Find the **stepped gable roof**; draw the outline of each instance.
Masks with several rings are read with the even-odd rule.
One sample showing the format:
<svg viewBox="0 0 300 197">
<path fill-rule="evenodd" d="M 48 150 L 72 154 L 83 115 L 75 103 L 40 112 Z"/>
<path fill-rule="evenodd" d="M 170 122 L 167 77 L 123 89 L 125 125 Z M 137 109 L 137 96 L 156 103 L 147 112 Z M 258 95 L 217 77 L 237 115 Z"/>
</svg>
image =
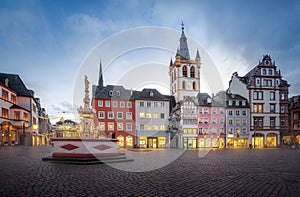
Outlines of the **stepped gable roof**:
<svg viewBox="0 0 300 197">
<path fill-rule="evenodd" d="M 5 85 L 5 80 L 8 79 L 8 87 L 13 90 L 18 94 L 16 95 L 23 96 L 34 97 L 34 92 L 32 90 L 28 90 L 23 82 L 19 76 L 19 75 L 16 74 L 0 73 L 0 83 L 4 85 Z"/>
</svg>

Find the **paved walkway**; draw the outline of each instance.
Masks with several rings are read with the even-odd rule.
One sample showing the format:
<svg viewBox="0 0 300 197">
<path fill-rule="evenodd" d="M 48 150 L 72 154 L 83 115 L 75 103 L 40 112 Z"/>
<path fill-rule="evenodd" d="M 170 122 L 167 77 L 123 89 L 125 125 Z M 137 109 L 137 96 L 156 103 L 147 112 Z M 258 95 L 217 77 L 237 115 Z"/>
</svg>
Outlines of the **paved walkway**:
<svg viewBox="0 0 300 197">
<path fill-rule="evenodd" d="M 289 149 L 255 150 L 244 149 L 238 150 L 212 150 L 206 153 L 201 150 L 190 151 L 186 151 L 179 155 L 176 160 L 153 170 L 142 172 L 131 172 L 127 171 L 118 169 L 114 167 L 103 164 L 93 165 L 74 165 L 43 162 L 41 158 L 51 154 L 52 147 L 26 147 L 16 146 L 14 147 L 0 147 L 0 196 L 300 196 L 300 150 L 293 150 Z M 147 165 L 151 166 L 155 160 L 160 160 L 160 156 L 151 155 L 151 159 L 144 161 L 143 165 Z M 158 152 L 161 155 L 167 155 L 168 150 L 162 150 L 158 151 L 154 150 L 152 153 Z M 128 169 L 135 163 L 126 163 Z"/>
</svg>

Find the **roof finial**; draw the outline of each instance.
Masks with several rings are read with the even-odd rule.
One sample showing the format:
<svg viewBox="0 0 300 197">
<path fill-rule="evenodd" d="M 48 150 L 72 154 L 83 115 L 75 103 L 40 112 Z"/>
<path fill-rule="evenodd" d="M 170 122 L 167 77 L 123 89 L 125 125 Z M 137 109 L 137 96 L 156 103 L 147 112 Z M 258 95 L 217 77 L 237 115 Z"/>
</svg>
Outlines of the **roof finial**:
<svg viewBox="0 0 300 197">
<path fill-rule="evenodd" d="M 184 25 L 183 20 L 181 25 L 182 27 L 182 33 L 184 33 Z"/>
</svg>

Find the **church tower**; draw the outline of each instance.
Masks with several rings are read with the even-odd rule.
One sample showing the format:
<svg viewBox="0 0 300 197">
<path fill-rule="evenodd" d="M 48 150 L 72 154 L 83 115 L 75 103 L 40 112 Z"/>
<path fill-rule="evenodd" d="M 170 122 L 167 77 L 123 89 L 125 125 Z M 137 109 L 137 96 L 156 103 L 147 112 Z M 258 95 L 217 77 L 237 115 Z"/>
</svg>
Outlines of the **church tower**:
<svg viewBox="0 0 300 197">
<path fill-rule="evenodd" d="M 177 102 L 184 100 L 188 96 L 195 98 L 200 91 L 200 72 L 201 60 L 200 55 L 198 49 L 194 60 L 191 60 L 186 37 L 184 31 L 184 25 L 182 22 L 182 31 L 180 39 L 179 47 L 175 57 L 175 62 L 171 59 L 169 67 L 170 85 L 170 94 L 174 96 Z"/>
</svg>

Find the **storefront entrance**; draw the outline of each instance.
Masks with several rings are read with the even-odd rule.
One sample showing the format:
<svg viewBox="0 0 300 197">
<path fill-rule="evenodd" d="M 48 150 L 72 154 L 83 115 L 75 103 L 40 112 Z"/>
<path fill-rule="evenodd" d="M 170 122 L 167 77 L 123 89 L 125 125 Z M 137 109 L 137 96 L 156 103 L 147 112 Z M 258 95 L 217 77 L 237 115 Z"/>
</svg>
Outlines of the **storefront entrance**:
<svg viewBox="0 0 300 197">
<path fill-rule="evenodd" d="M 148 138 L 148 148 L 157 148 L 157 138 Z"/>
<path fill-rule="evenodd" d="M 229 138 L 228 141 L 228 148 L 248 148 L 248 139 L 246 138 Z"/>
<path fill-rule="evenodd" d="M 184 137 L 183 140 L 183 144 L 185 149 L 192 149 L 196 148 L 196 146 L 197 142 L 196 137 Z"/>
<path fill-rule="evenodd" d="M 267 147 L 277 147 L 277 135 L 272 133 L 270 134 L 268 134 L 266 139 Z"/>
<path fill-rule="evenodd" d="M 263 148 L 264 146 L 264 135 L 260 133 L 255 133 L 257 134 L 253 134 L 252 137 L 252 146 L 256 148 Z"/>
</svg>

